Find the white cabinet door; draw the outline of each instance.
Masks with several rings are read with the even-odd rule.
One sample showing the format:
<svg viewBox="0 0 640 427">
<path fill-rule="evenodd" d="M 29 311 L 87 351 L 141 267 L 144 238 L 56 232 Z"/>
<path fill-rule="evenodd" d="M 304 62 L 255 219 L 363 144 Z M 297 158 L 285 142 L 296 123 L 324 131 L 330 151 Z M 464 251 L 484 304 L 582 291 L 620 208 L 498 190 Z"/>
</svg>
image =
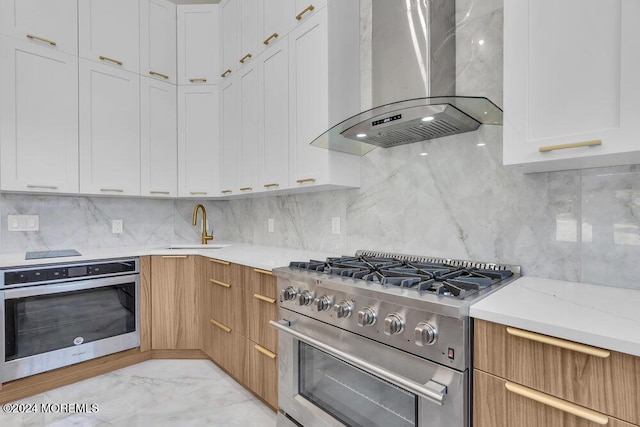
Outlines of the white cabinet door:
<svg viewBox="0 0 640 427">
<path fill-rule="evenodd" d="M 241 67 L 255 60 L 258 54 L 258 0 L 242 0 L 239 4 L 239 18 L 238 22 L 239 36 L 239 51 L 238 66 Z"/>
<path fill-rule="evenodd" d="M 258 125 L 259 119 L 259 87 L 258 68 L 255 61 L 241 69 L 238 79 L 240 94 L 240 119 L 241 125 L 238 130 L 240 134 L 240 158 L 239 167 L 240 171 L 239 182 L 239 192 L 244 193 L 263 190 L 259 185 L 262 168 L 262 162 L 263 154 L 259 139 Z"/>
<path fill-rule="evenodd" d="M 259 131 L 261 150 L 264 154 L 262 158 L 262 180 L 260 184 L 263 190 L 268 191 L 281 190 L 289 187 L 289 82 L 288 45 L 286 35 L 281 41 L 262 53 L 259 58 L 260 94 L 260 108 Z"/>
<path fill-rule="evenodd" d="M 560 2 L 547 0 L 505 2 L 504 101 L 504 164 L 519 165 L 527 172 L 568 169 L 640 162 L 640 147 L 637 141 L 640 134 L 640 80 L 640 24 L 640 2 L 633 0 L 615 0 L 604 2 L 593 0 L 567 0 Z"/>
<path fill-rule="evenodd" d="M 139 0 L 81 0 L 78 4 L 79 26 L 79 53 L 81 57 L 104 63 L 133 72 L 138 73 L 140 68 L 139 51 Z"/>
<path fill-rule="evenodd" d="M 294 4 L 289 0 L 270 0 L 269 2 L 261 1 L 259 4 L 258 40 L 260 49 L 265 49 L 272 46 L 287 35 L 292 25 L 292 16 L 294 16 Z"/>
<path fill-rule="evenodd" d="M 238 16 L 239 4 L 238 0 L 227 0 L 220 3 L 221 11 L 221 33 L 220 38 L 222 45 L 222 64 L 220 68 L 220 73 L 223 79 L 228 79 L 232 77 L 239 67 L 240 52 L 238 42 Z"/>
<path fill-rule="evenodd" d="M 220 37 L 219 33 L 220 23 L 220 13 L 218 4 L 205 4 L 201 5 L 178 5 L 178 62 L 179 84 L 215 84 L 219 81 L 220 59 Z"/>
<path fill-rule="evenodd" d="M 177 80 L 176 66 L 177 62 L 176 53 L 176 5 L 168 0 L 140 0 L 140 74 L 175 84 Z"/>
<path fill-rule="evenodd" d="M 241 130 L 240 113 L 241 115 L 239 85 L 236 78 L 232 77 L 221 86 L 221 157 L 222 161 L 220 166 L 222 171 L 221 180 L 221 195 L 228 196 L 238 194 L 239 184 L 239 167 L 241 160 L 240 156 L 241 152 L 240 148 Z"/>
<path fill-rule="evenodd" d="M 77 0 L 0 0 L 0 32 L 14 37 L 28 39 L 38 44 L 76 55 L 78 50 Z"/>
<path fill-rule="evenodd" d="M 203 85 L 199 86 L 178 86 L 178 197 L 190 197 L 199 198 L 217 196 L 219 187 L 220 137 L 219 114 L 219 87 L 215 85 Z"/>
<path fill-rule="evenodd" d="M 78 193 L 78 58 L 21 40 L 0 36 L 0 134 L 1 190 L 22 191 Z"/>
<path fill-rule="evenodd" d="M 177 87 L 173 84 L 142 76 L 140 81 L 141 93 L 140 117 L 141 133 L 141 195 L 156 197 L 177 197 Z"/>
<path fill-rule="evenodd" d="M 80 59 L 79 72 L 80 112 L 79 116 L 80 154 L 80 192 L 90 194 L 117 195 L 140 195 L 140 136 L 139 75 L 88 60 Z"/>
<path fill-rule="evenodd" d="M 293 13 L 290 18 L 290 21 L 293 25 L 297 25 L 304 22 L 328 4 L 329 0 L 294 0 L 292 3 L 294 4 L 294 8 Z M 339 2 L 343 0 L 338 0 Z"/>
</svg>

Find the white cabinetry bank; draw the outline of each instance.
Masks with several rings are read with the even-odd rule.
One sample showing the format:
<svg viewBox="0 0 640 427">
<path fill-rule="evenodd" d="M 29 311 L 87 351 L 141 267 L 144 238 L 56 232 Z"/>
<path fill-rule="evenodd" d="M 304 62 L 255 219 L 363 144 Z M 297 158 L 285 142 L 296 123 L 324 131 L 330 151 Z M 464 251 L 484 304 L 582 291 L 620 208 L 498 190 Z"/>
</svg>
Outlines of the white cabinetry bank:
<svg viewBox="0 0 640 427">
<path fill-rule="evenodd" d="M 359 8 L 356 2 L 326 0 L 310 4 L 280 0 L 268 3 L 260 0 L 224 0 L 219 4 L 176 4 L 167 0 L 59 0 L 54 8 L 35 0 L 0 0 L 0 152 L 1 156 L 0 191 L 126 196 L 224 198 L 359 186 L 360 157 L 309 146 L 310 142 L 331 126 L 359 111 Z"/>
<path fill-rule="evenodd" d="M 504 164 L 521 166 L 525 172 L 533 172 L 640 163 L 640 146 L 637 141 L 640 136 L 640 105 L 637 101 L 640 96 L 640 84 L 637 77 L 640 73 L 640 3 L 634 0 L 617 0 L 605 3 L 595 0 L 554 2 L 550 0 L 505 1 L 504 10 Z"/>
</svg>

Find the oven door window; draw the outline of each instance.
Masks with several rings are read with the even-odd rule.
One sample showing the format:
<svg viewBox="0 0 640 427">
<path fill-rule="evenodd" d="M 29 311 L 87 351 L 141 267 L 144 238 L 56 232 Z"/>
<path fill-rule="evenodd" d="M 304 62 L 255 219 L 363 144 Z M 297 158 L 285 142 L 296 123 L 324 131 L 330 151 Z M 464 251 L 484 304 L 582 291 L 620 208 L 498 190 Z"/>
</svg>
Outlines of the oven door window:
<svg viewBox="0 0 640 427">
<path fill-rule="evenodd" d="M 417 396 L 331 356 L 301 341 L 299 347 L 299 394 L 346 425 L 367 427 L 416 426 L 418 400 Z"/>
<path fill-rule="evenodd" d="M 64 348 L 132 332 L 136 330 L 136 318 L 135 283 L 130 283 L 82 290 L 10 299 L 5 299 L 5 361 L 9 361 Z"/>
</svg>

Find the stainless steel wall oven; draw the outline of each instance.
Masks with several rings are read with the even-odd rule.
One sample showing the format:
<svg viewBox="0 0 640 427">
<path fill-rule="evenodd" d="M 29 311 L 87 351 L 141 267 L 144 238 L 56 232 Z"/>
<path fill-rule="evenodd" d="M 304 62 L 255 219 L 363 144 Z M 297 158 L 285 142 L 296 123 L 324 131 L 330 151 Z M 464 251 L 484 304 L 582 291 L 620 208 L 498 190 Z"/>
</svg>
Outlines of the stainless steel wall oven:
<svg viewBox="0 0 640 427">
<path fill-rule="evenodd" d="M 0 329 L 4 335 L 0 347 L 2 358 L 0 362 L 0 382 L 5 382 L 139 346 L 140 335 L 139 267 L 137 258 L 41 265 L 0 270 Z"/>
</svg>

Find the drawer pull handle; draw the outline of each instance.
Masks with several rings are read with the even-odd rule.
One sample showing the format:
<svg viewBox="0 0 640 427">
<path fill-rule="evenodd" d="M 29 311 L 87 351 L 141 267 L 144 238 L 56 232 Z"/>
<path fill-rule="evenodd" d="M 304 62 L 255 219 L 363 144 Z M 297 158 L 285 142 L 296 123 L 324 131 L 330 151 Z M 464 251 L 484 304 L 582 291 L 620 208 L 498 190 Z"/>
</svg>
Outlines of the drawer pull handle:
<svg viewBox="0 0 640 427">
<path fill-rule="evenodd" d="M 207 195 L 207 192 L 197 191 L 192 191 L 194 192 L 190 192 L 190 195 Z"/>
<path fill-rule="evenodd" d="M 222 78 L 226 78 L 231 72 L 232 74 L 232 70 L 230 69 L 228 69 L 222 73 L 221 76 Z"/>
<path fill-rule="evenodd" d="M 261 269 L 254 268 L 254 272 L 261 274 L 270 275 L 274 274 L 270 271 Z"/>
<path fill-rule="evenodd" d="M 161 257 L 167 259 L 178 259 L 187 258 L 187 255 L 165 255 Z"/>
<path fill-rule="evenodd" d="M 154 71 L 149 71 L 149 74 L 153 76 L 157 76 L 163 78 L 167 80 L 169 79 L 169 76 L 164 74 L 159 73 Z"/>
<path fill-rule="evenodd" d="M 244 188 L 240 188 L 240 191 L 252 191 L 252 187 L 242 187 Z"/>
<path fill-rule="evenodd" d="M 539 147 L 539 152 L 547 152 L 556 150 L 573 148 L 580 147 L 585 147 L 601 145 L 603 141 L 599 140 L 593 140 L 591 141 L 586 141 L 574 143 L 561 144 L 557 145 L 549 146 L 545 146 Z"/>
<path fill-rule="evenodd" d="M 168 195 L 171 193 L 168 191 L 150 191 L 150 194 L 155 194 Z"/>
<path fill-rule="evenodd" d="M 610 351 L 581 344 L 531 332 L 509 327 L 507 327 L 506 330 L 508 334 L 518 337 L 550 345 L 600 358 L 608 358 L 610 355 Z"/>
<path fill-rule="evenodd" d="M 258 294 L 253 294 L 254 298 L 264 301 L 268 303 L 273 304 L 276 302 L 276 299 L 272 298 L 262 295 Z"/>
<path fill-rule="evenodd" d="M 296 20 L 300 21 L 305 13 L 313 11 L 316 8 L 312 5 L 310 5 L 302 11 L 297 15 L 295 16 Z"/>
<path fill-rule="evenodd" d="M 279 187 L 279 184 L 277 183 L 268 183 L 270 184 L 265 184 L 264 187 L 266 188 Z"/>
<path fill-rule="evenodd" d="M 232 332 L 230 331 L 232 330 L 223 324 L 212 319 L 210 319 L 210 323 L 211 323 L 224 331 L 228 333 Z"/>
<path fill-rule="evenodd" d="M 120 66 L 122 66 L 124 62 L 114 59 L 104 56 L 99 56 L 99 58 L 100 60 L 109 62 L 114 63 Z"/>
<path fill-rule="evenodd" d="M 252 54 L 249 53 L 247 54 L 238 61 L 243 64 L 249 59 L 252 58 Z"/>
<path fill-rule="evenodd" d="M 305 178 L 303 179 L 299 179 L 295 182 L 300 183 L 314 182 L 317 180 L 314 178 Z"/>
<path fill-rule="evenodd" d="M 212 262 L 219 264 L 227 266 L 231 264 L 228 262 L 216 259 L 210 258 L 209 261 Z"/>
<path fill-rule="evenodd" d="M 52 46 L 56 46 L 57 44 L 55 41 L 39 37 L 31 34 L 27 34 L 26 37 L 32 40 L 35 40 L 43 42 L 48 44 Z"/>
<path fill-rule="evenodd" d="M 222 286 L 226 288 L 230 288 L 231 286 L 232 285 L 221 281 L 215 280 L 217 279 L 209 279 L 211 283 L 213 283 Z"/>
<path fill-rule="evenodd" d="M 101 188 L 100 191 L 103 192 L 113 192 L 122 193 L 125 191 L 122 189 L 117 189 L 105 188 Z"/>
<path fill-rule="evenodd" d="M 221 193 L 224 194 L 229 194 L 233 192 L 232 190 L 222 190 Z"/>
<path fill-rule="evenodd" d="M 255 343 L 254 348 L 255 349 L 261 353 L 272 359 L 275 359 L 277 355 L 276 354 L 261 346 Z"/>
<path fill-rule="evenodd" d="M 207 81 L 207 79 L 205 78 L 191 78 L 190 77 L 189 82 L 194 83 L 206 83 Z"/>
<path fill-rule="evenodd" d="M 609 421 L 609 417 L 600 413 L 546 394 L 511 382 L 505 382 L 505 388 L 509 391 L 517 395 L 524 397 L 542 404 L 576 416 L 600 425 L 607 425 Z"/>
<path fill-rule="evenodd" d="M 268 45 L 272 39 L 278 38 L 279 36 L 279 34 L 277 33 L 273 33 L 273 34 L 263 41 L 264 46 L 265 45 Z"/>
<path fill-rule="evenodd" d="M 55 190 L 59 188 L 56 186 L 38 185 L 27 185 L 27 188 L 34 189 L 46 189 Z"/>
</svg>

